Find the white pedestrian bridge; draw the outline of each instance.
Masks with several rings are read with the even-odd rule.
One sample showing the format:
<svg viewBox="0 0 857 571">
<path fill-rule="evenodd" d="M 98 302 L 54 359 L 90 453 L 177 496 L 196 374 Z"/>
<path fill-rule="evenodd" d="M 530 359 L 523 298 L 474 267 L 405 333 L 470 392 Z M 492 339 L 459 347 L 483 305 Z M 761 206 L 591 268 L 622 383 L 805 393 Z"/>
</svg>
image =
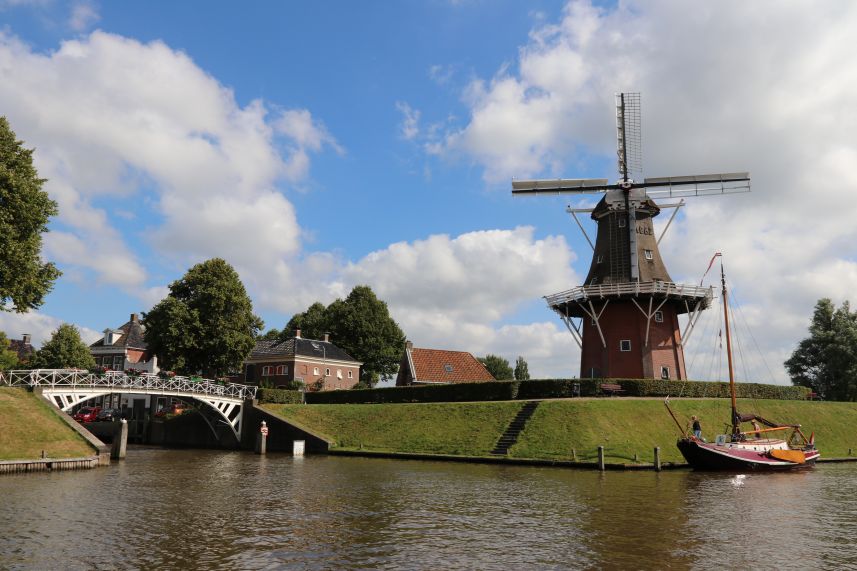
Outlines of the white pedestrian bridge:
<svg viewBox="0 0 857 571">
<path fill-rule="evenodd" d="M 64 369 L 37 369 L 0 372 L 0 386 L 39 388 L 46 399 L 67 413 L 75 406 L 95 397 L 113 394 L 138 394 L 171 396 L 196 400 L 210 408 L 229 426 L 237 439 L 241 439 L 242 411 L 245 400 L 255 398 L 257 387 L 184 376 L 163 377 L 153 374 L 128 375 L 119 371 L 109 371 L 103 374 L 95 374 L 84 370 Z"/>
</svg>

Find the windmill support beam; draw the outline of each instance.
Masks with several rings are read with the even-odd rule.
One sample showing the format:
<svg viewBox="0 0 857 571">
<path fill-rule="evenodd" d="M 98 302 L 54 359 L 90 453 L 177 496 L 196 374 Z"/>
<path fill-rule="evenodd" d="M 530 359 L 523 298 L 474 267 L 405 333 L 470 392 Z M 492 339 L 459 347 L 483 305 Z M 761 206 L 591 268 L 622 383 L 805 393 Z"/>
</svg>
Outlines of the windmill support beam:
<svg viewBox="0 0 857 571">
<path fill-rule="evenodd" d="M 652 308 L 654 299 L 650 297 L 649 302 L 648 312 L 639 305 L 636 300 L 632 298 L 631 300 L 635 305 L 647 319 L 645 339 L 645 346 L 648 347 L 649 343 L 650 324 L 653 317 L 663 306 L 666 302 L 668 298 L 664 298 L 656 308 Z"/>
<path fill-rule="evenodd" d="M 600 311 L 596 312 L 591 300 L 591 299 L 588 300 L 589 310 L 584 305 L 580 305 L 581 309 L 593 320 L 597 328 L 603 347 L 607 349 L 607 344 L 600 323 L 600 317 L 603 313 L 609 303 L 609 299 L 606 300 Z"/>
<path fill-rule="evenodd" d="M 571 317 L 567 315 L 563 315 L 561 318 L 563 322 L 566 326 L 579 348 L 583 347 L 581 334 L 578 328 L 574 324 Z"/>
<path fill-rule="evenodd" d="M 595 251 L 594 245 L 592 241 L 585 230 L 577 216 L 575 210 L 569 210 L 582 233 L 585 238 L 589 244 L 593 252 Z"/>
<path fill-rule="evenodd" d="M 655 244 L 659 246 L 661 241 L 662 240 L 679 210 L 686 202 L 682 199 L 678 204 L 674 205 L 670 205 L 670 207 L 674 207 L 675 209 L 671 215 L 666 225 L 657 240 Z"/>
<path fill-rule="evenodd" d="M 702 304 L 702 300 L 699 300 L 694 306 L 693 310 L 688 313 L 688 323 L 683 334 L 682 333 L 680 345 L 684 347 L 689 339 L 701 314 Z"/>
</svg>

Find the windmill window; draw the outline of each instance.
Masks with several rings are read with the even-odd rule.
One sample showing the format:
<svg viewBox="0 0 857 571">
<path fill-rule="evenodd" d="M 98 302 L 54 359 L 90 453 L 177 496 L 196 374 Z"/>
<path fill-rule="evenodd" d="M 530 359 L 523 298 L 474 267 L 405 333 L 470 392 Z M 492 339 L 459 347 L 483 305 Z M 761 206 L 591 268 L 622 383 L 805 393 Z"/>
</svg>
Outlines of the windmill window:
<svg viewBox="0 0 857 571">
<path fill-rule="evenodd" d="M 618 220 L 618 226 L 619 228 L 623 228 L 626 227 L 627 223 L 627 221 L 624 217 L 620 217 Z"/>
<path fill-rule="evenodd" d="M 629 340 L 621 340 L 620 343 L 620 351 L 624 352 L 628 352 L 631 351 L 631 341 Z"/>
<path fill-rule="evenodd" d="M 662 311 L 656 311 L 654 315 L 654 321 L 659 323 L 663 322 L 663 315 Z"/>
<path fill-rule="evenodd" d="M 645 259 L 649 260 L 653 260 L 653 254 L 652 250 L 645 249 L 644 252 Z"/>
<path fill-rule="evenodd" d="M 665 380 L 669 380 L 670 378 L 670 370 L 668 366 L 662 366 L 661 369 L 661 379 Z"/>
<path fill-rule="evenodd" d="M 597 264 L 601 264 L 603 261 L 603 257 L 602 255 L 598 255 L 596 261 Z"/>
</svg>

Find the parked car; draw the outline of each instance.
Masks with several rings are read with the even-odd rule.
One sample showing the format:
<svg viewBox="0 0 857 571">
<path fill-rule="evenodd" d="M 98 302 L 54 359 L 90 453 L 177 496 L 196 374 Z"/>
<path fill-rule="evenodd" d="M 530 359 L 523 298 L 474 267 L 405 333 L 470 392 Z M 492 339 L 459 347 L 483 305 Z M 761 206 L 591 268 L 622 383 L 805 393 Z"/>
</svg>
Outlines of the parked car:
<svg viewBox="0 0 857 571">
<path fill-rule="evenodd" d="M 106 421 L 110 422 L 121 419 L 123 416 L 123 411 L 119 408 L 104 408 L 97 414 L 96 421 Z"/>
<path fill-rule="evenodd" d="M 187 405 L 183 403 L 173 403 L 170 407 L 162 409 L 154 414 L 155 417 L 164 417 L 168 415 L 174 416 L 176 415 L 180 415 L 187 411 L 188 409 Z"/>
<path fill-rule="evenodd" d="M 101 408 L 96 406 L 87 406 L 80 409 L 77 413 L 73 415 L 73 419 L 79 422 L 83 423 L 92 422 L 96 420 Z"/>
</svg>

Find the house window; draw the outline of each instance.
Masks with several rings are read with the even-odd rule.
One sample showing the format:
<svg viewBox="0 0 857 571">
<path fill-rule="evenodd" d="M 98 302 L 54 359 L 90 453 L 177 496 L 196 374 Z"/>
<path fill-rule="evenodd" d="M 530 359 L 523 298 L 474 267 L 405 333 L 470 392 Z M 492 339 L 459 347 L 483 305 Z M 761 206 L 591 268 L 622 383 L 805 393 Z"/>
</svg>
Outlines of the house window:
<svg viewBox="0 0 857 571">
<path fill-rule="evenodd" d="M 661 369 L 661 379 L 665 380 L 669 380 L 670 378 L 670 371 L 668 366 L 662 366 Z"/>
<path fill-rule="evenodd" d="M 656 311 L 654 315 L 654 321 L 660 323 L 662 323 L 664 319 L 663 320 L 663 315 L 662 311 Z"/>
<path fill-rule="evenodd" d="M 288 373 L 288 366 L 286 365 L 278 365 L 277 368 L 276 374 L 279 375 L 287 375 Z"/>
<path fill-rule="evenodd" d="M 313 370 L 313 374 L 317 376 L 318 374 L 319 376 L 319 369 L 318 367 L 314 367 Z"/>
<path fill-rule="evenodd" d="M 263 376 L 270 376 L 272 373 L 272 367 L 270 366 L 263 366 L 262 373 Z"/>
<path fill-rule="evenodd" d="M 124 356 L 118 355 L 113 357 L 113 364 L 112 369 L 114 370 L 121 371 L 123 368 L 124 360 Z"/>
<path fill-rule="evenodd" d="M 337 369 L 337 373 L 336 375 L 338 379 L 342 379 L 342 371 L 341 369 Z"/>
<path fill-rule="evenodd" d="M 325 368 L 325 376 L 329 376 L 330 374 L 330 370 L 329 368 Z"/>
<path fill-rule="evenodd" d="M 351 379 L 353 378 L 353 371 L 349 370 L 347 373 L 348 378 Z"/>
<path fill-rule="evenodd" d="M 627 221 L 625 217 L 623 216 L 618 219 L 618 226 L 619 228 L 623 228 L 627 226 Z"/>
<path fill-rule="evenodd" d="M 620 343 L 620 351 L 624 352 L 628 352 L 631 351 L 631 341 L 629 340 L 621 340 Z"/>
<path fill-rule="evenodd" d="M 653 260 L 653 254 L 652 250 L 645 249 L 644 251 L 644 255 L 646 260 Z"/>
</svg>

